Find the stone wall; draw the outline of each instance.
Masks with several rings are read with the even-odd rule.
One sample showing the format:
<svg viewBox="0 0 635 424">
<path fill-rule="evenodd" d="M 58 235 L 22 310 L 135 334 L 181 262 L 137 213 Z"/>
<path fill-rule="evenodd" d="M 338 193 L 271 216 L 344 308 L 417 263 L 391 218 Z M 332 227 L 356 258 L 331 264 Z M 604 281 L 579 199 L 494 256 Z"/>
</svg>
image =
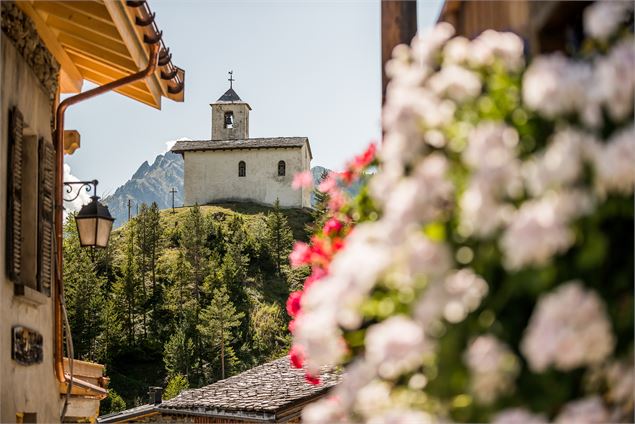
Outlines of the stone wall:
<svg viewBox="0 0 635 424">
<path fill-rule="evenodd" d="M 1 37 L 0 126 L 2 130 L 0 141 L 0 344 L 0 422 L 15 422 L 19 413 L 36 413 L 37 422 L 59 422 L 60 412 L 59 391 L 54 370 L 53 299 L 44 295 L 36 299 L 14 295 L 14 283 L 7 278 L 6 270 L 7 183 L 8 171 L 7 167 L 9 115 L 10 108 L 17 106 L 24 116 L 25 150 L 38 152 L 34 143 L 41 137 L 51 143 L 52 102 L 57 88 L 57 65 L 35 33 L 33 25 L 13 3 L 2 1 L 2 33 Z M 43 337 L 43 362 L 31 365 L 20 365 L 11 358 L 12 328 L 16 324 L 38 331 Z M 37 170 L 24 174 L 23 198 L 32 199 L 37 195 Z M 24 235 L 34 235 L 33 226 L 37 226 L 37 220 L 33 222 L 23 222 Z M 25 256 L 25 260 L 35 263 L 35 258 Z M 35 215 L 27 213 L 26 217 L 31 221 Z"/>
<path fill-rule="evenodd" d="M 305 147 L 220 150 L 210 151 L 193 151 L 184 153 L 184 175 L 185 205 L 216 203 L 226 201 L 248 201 L 272 206 L 278 198 L 282 207 L 310 207 L 310 189 L 293 190 L 291 184 L 295 174 L 310 169 L 310 160 L 306 146 Z M 238 177 L 238 165 L 240 161 L 246 162 L 246 177 Z M 286 164 L 286 176 L 278 176 L 278 163 L 282 159 Z"/>
<path fill-rule="evenodd" d="M 249 107 L 246 103 L 238 102 L 236 103 L 216 103 L 211 105 L 212 109 L 212 129 L 211 140 L 245 140 L 249 138 Z M 233 112 L 234 116 L 233 120 L 234 124 L 232 129 L 224 128 L 224 116 L 225 112 Z"/>
</svg>

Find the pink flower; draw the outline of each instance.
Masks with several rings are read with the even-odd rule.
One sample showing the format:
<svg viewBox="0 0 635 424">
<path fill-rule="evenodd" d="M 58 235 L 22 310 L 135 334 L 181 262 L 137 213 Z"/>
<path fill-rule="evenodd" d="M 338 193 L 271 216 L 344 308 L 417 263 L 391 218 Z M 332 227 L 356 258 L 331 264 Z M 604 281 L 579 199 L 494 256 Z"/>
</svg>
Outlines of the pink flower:
<svg viewBox="0 0 635 424">
<path fill-rule="evenodd" d="M 302 368 L 304 360 L 304 351 L 301 345 L 293 345 L 289 353 L 292 366 L 296 368 Z"/>
<path fill-rule="evenodd" d="M 295 291 L 290 294 L 286 304 L 286 309 L 288 313 L 291 317 L 295 317 L 300 310 L 301 306 L 301 299 L 303 292 L 301 291 Z"/>
<path fill-rule="evenodd" d="M 304 286 L 304 290 L 307 290 L 312 284 L 326 276 L 327 274 L 326 270 L 320 267 L 313 267 L 312 272 L 309 276 L 305 281 Z"/>
<path fill-rule="evenodd" d="M 342 222 L 335 218 L 330 218 L 325 224 L 323 230 L 326 235 L 330 235 L 333 233 L 338 233 L 343 227 L 343 226 Z"/>
<path fill-rule="evenodd" d="M 337 180 L 336 175 L 333 171 L 326 176 L 326 178 L 319 184 L 318 189 L 319 191 L 325 193 L 329 193 L 335 189 L 337 188 Z"/>
<path fill-rule="evenodd" d="M 318 385 L 320 384 L 320 380 L 319 376 L 314 376 L 307 372 L 305 375 L 305 377 L 306 381 L 313 385 Z"/>
<path fill-rule="evenodd" d="M 308 188 L 312 187 L 313 183 L 313 179 L 311 171 L 303 171 L 305 172 L 295 173 L 292 184 L 292 188 L 296 190 L 303 188 Z"/>
<path fill-rule="evenodd" d="M 365 152 L 360 155 L 355 157 L 353 164 L 354 168 L 360 169 L 365 167 L 369 165 L 375 159 L 376 149 L 376 145 L 373 141 L 366 150 Z"/>
<path fill-rule="evenodd" d="M 339 190 L 332 190 L 329 194 L 329 199 L 328 208 L 333 212 L 339 211 L 341 207 L 346 203 L 346 199 L 343 193 Z"/>
<path fill-rule="evenodd" d="M 296 242 L 294 245 L 293 250 L 289 256 L 289 259 L 292 267 L 296 268 L 304 265 L 309 263 L 311 258 L 311 247 L 307 244 L 303 242 Z"/>
<path fill-rule="evenodd" d="M 288 328 L 289 332 L 293 334 L 295 332 L 296 324 L 296 320 L 291 320 L 288 325 Z"/>
</svg>

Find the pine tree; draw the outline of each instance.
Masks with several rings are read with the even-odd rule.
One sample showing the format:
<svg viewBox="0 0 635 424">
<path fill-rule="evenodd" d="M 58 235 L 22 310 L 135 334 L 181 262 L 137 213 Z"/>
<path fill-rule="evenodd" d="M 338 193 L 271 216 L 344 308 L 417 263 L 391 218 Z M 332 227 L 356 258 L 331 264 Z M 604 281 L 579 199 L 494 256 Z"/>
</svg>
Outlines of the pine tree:
<svg viewBox="0 0 635 424">
<path fill-rule="evenodd" d="M 161 250 L 161 241 L 163 232 L 159 210 L 156 202 L 153 202 L 149 208 L 145 203 L 141 205 L 139 215 L 135 217 L 137 233 L 136 242 L 136 247 L 138 254 L 136 255 L 143 296 L 142 305 L 142 309 L 144 336 L 147 336 L 147 329 L 148 325 L 146 317 L 150 308 L 152 309 L 152 316 L 156 317 L 157 293 L 156 275 L 157 267 L 157 260 Z M 149 282 L 151 285 L 151 295 L 148 295 Z"/>
<path fill-rule="evenodd" d="M 181 230 L 181 248 L 184 260 L 188 263 L 190 271 L 189 275 L 190 279 L 188 286 L 192 288 L 193 300 L 193 319 L 192 328 L 197 329 L 200 323 L 200 312 L 202 308 L 202 291 L 204 280 L 208 273 L 208 259 L 210 255 L 210 251 L 206 245 L 208 235 L 206 221 L 199 206 L 196 204 L 186 215 Z M 193 374 L 192 379 L 199 382 L 201 378 L 201 363 L 203 352 L 201 341 L 199 335 L 195 333 L 195 341 L 196 354 L 194 360 L 198 362 L 192 366 Z"/>
<path fill-rule="evenodd" d="M 311 213 L 311 222 L 307 224 L 305 229 L 308 234 L 314 234 L 317 230 L 322 228 L 325 222 L 328 211 L 329 196 L 328 193 L 321 192 L 318 188 L 319 184 L 327 178 L 329 174 L 327 170 L 324 170 L 320 176 L 318 184 L 313 190 L 314 202 L 314 207 Z"/>
<path fill-rule="evenodd" d="M 124 253 L 123 262 L 121 266 L 122 275 L 120 281 L 119 287 L 115 287 L 115 293 L 119 294 L 119 302 L 126 312 L 126 317 L 124 327 L 127 337 L 128 346 L 133 346 L 136 342 L 136 319 L 137 315 L 139 292 L 137 270 L 137 263 L 135 259 L 135 220 L 131 220 L 126 227 L 126 232 L 124 242 Z"/>
<path fill-rule="evenodd" d="M 211 303 L 201 312 L 201 323 L 198 328 L 202 335 L 206 336 L 212 347 L 219 350 L 219 355 L 221 362 L 221 375 L 224 380 L 225 376 L 225 361 L 226 349 L 235 337 L 232 329 L 241 325 L 241 321 L 244 317 L 244 312 L 237 312 L 229 297 L 225 285 L 221 285 L 219 289 L 214 289 Z"/>
<path fill-rule="evenodd" d="M 293 235 L 285 215 L 281 212 L 277 198 L 272 211 L 267 214 L 266 221 L 267 230 L 266 233 L 266 244 L 273 259 L 278 277 L 281 275 L 282 264 L 286 262 L 286 259 L 291 251 L 293 243 Z"/>
<path fill-rule="evenodd" d="M 168 378 L 172 378 L 178 375 L 184 375 L 189 379 L 192 361 L 192 353 L 194 350 L 194 344 L 192 340 L 188 335 L 184 325 L 178 327 L 164 347 L 163 359 Z"/>
<path fill-rule="evenodd" d="M 98 345 L 98 339 L 103 327 L 102 313 L 104 302 L 102 291 L 104 279 L 97 276 L 90 253 L 87 249 L 80 246 L 74 216 L 69 216 L 64 229 L 65 233 L 64 242 L 64 265 L 65 297 L 67 310 L 72 333 L 75 353 L 78 358 L 96 361 L 101 350 Z"/>
</svg>

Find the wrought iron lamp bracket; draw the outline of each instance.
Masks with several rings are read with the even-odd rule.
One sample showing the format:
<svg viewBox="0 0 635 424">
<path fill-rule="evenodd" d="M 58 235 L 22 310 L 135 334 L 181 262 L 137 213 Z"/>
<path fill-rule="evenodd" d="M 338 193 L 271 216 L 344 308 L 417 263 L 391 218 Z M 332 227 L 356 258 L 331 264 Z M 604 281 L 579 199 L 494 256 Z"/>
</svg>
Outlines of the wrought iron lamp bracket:
<svg viewBox="0 0 635 424">
<path fill-rule="evenodd" d="M 68 198 L 64 196 L 63 200 L 67 202 L 71 202 L 77 199 L 81 193 L 83 188 L 88 194 L 92 191 L 93 197 L 97 195 L 96 190 L 98 183 L 97 179 L 90 181 L 72 181 L 64 182 L 65 189 L 65 193 L 69 194 L 73 193 L 73 186 L 79 186 L 75 195 Z"/>
</svg>

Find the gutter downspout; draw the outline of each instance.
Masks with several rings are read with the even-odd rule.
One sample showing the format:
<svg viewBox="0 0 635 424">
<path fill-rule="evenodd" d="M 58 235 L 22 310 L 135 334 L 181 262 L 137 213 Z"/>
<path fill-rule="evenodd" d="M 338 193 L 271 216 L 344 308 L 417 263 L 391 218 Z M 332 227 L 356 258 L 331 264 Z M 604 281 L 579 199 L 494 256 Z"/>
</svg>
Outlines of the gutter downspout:
<svg viewBox="0 0 635 424">
<path fill-rule="evenodd" d="M 63 136 L 64 132 L 64 116 L 66 109 L 70 106 L 121 87 L 133 82 L 144 79 L 152 74 L 156 70 L 160 47 L 159 42 L 151 45 L 150 59 L 146 68 L 138 72 L 87 91 L 65 99 L 58 106 L 56 112 L 56 126 L 54 143 L 56 151 L 56 197 L 55 232 L 57 248 L 56 256 L 58 271 L 56 275 L 56 286 L 54 303 L 55 307 L 54 323 L 55 345 L 54 349 L 55 365 L 55 371 L 57 378 L 60 383 L 66 382 L 63 365 L 63 340 L 61 300 L 63 293 L 63 280 L 62 276 L 63 256 L 63 176 L 64 154 Z"/>
</svg>

